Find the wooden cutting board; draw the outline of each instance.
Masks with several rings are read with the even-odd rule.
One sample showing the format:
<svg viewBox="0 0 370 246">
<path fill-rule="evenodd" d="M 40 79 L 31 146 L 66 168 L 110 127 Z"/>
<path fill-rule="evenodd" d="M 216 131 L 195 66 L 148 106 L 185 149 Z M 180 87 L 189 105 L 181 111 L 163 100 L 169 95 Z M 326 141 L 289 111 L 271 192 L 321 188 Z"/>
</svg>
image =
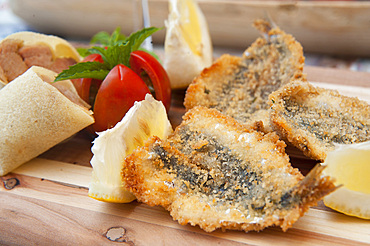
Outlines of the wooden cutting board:
<svg viewBox="0 0 370 246">
<path fill-rule="evenodd" d="M 285 233 L 276 227 L 267 228 L 260 232 L 218 231 L 206 233 L 197 227 L 179 225 L 163 208 L 149 206 L 135 202 L 127 204 L 114 204 L 102 202 L 89 198 L 87 195 L 91 172 L 90 161 L 92 155 L 90 151 L 92 139 L 84 132 L 80 132 L 68 141 L 61 143 L 39 157 L 23 165 L 8 175 L 1 177 L 0 194 L 0 245 L 27 245 L 31 244 L 50 245 L 100 245 L 121 243 L 125 245 L 237 245 L 241 244 L 266 245 L 370 245 L 370 222 L 338 213 L 324 206 L 322 202 L 312 208 Z M 370 102 L 370 73 L 364 73 L 325 68 L 305 67 L 309 80 L 319 86 L 336 88 L 347 94 L 360 97 Z M 182 105 L 185 90 L 174 91 L 172 107 L 169 116 L 171 123 L 177 127 L 185 110 Z M 299 169 L 306 174 L 316 162 L 304 158 L 294 157 L 291 164 Z"/>
</svg>

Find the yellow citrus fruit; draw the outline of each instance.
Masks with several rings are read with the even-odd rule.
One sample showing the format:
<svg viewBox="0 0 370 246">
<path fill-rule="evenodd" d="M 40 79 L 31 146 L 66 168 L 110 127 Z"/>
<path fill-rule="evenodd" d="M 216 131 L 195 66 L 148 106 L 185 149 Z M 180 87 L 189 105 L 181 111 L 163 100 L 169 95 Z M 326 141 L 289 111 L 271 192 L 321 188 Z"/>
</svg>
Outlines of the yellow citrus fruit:
<svg viewBox="0 0 370 246">
<path fill-rule="evenodd" d="M 146 140 L 152 136 L 157 136 L 162 139 L 167 137 L 172 131 L 172 127 L 168 119 L 165 108 L 161 102 L 156 100 L 148 93 L 144 100 L 136 103 L 126 114 L 123 119 L 112 128 L 98 134 L 98 137 L 94 140 L 92 148 L 93 156 L 91 160 L 91 164 L 93 168 L 92 175 L 92 179 L 90 183 L 88 195 L 95 199 L 109 202 L 124 203 L 133 201 L 136 197 L 125 189 L 121 176 L 121 171 L 123 167 L 123 161 L 126 156 L 130 154 L 138 147 L 143 146 Z"/>
<path fill-rule="evenodd" d="M 333 209 L 348 215 L 354 216 L 366 219 L 370 219 L 370 141 L 361 143 L 348 145 L 340 145 L 333 151 L 328 154 L 324 164 L 327 165 L 324 173 L 333 177 L 336 179 L 336 185 L 343 185 L 335 191 L 324 198 L 325 205 Z"/>
<path fill-rule="evenodd" d="M 193 78 L 200 74 L 203 69 L 211 65 L 213 60 L 213 49 L 207 23 L 205 17 L 200 8 L 195 0 L 169 0 L 169 16 L 165 23 L 166 25 L 166 34 L 164 46 L 165 51 L 164 66 L 170 78 L 172 88 L 185 88 L 192 82 Z"/>
</svg>

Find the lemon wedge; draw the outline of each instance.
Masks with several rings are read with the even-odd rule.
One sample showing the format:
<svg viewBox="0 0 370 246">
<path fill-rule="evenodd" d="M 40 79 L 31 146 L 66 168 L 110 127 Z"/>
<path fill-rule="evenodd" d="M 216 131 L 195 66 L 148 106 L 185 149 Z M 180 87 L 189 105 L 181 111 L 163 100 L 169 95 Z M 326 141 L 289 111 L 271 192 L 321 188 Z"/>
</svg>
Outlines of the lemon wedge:
<svg viewBox="0 0 370 246">
<path fill-rule="evenodd" d="M 203 69 L 211 65 L 213 60 L 213 51 L 211 39 L 205 17 L 195 0 L 169 0 L 169 16 L 165 23 L 166 27 L 166 35 L 164 45 L 165 54 L 164 59 L 164 66 L 167 72 L 171 82 L 172 89 L 185 88 L 192 82 L 193 78 L 200 74 Z"/>
<path fill-rule="evenodd" d="M 136 197 L 125 189 L 121 176 L 121 171 L 123 167 L 123 161 L 126 156 L 130 154 L 138 147 L 143 146 L 146 140 L 153 135 L 163 139 L 167 137 L 173 130 L 166 113 L 166 110 L 162 102 L 155 100 L 150 94 L 146 94 L 145 100 L 138 102 L 129 110 L 121 121 L 114 127 L 103 132 L 98 133 L 98 137 L 94 140 L 92 148 L 93 157 L 90 162 L 93 168 L 92 175 L 92 179 L 89 185 L 89 190 L 88 195 L 95 199 L 108 202 L 125 203 L 133 201 Z"/>
<path fill-rule="evenodd" d="M 344 185 L 324 198 L 324 204 L 329 207 L 345 214 L 365 219 L 370 219 L 370 150 L 370 141 L 361 143 L 348 145 L 340 145 L 333 151 L 328 154 L 324 164 L 327 166 L 323 173 L 333 177 L 336 179 L 336 185 Z"/>
</svg>

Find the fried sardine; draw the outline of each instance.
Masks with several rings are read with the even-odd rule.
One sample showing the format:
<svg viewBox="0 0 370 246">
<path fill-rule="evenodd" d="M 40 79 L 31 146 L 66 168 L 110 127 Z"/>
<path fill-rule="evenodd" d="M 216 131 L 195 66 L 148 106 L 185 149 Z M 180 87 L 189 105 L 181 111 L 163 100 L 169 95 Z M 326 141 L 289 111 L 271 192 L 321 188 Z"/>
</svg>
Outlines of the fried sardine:
<svg viewBox="0 0 370 246">
<path fill-rule="evenodd" d="M 310 83 L 297 80 L 290 83 L 270 95 L 269 99 L 269 103 L 271 107 L 271 123 L 273 127 L 282 137 L 302 151 L 307 156 L 317 160 L 324 161 L 328 152 L 334 149 L 335 144 L 347 144 L 363 142 L 370 140 L 370 106 L 367 102 L 351 97 L 340 95 L 337 91 L 314 87 Z"/>
<path fill-rule="evenodd" d="M 244 52 L 242 57 L 227 55 L 221 56 L 211 67 L 204 69 L 200 75 L 192 83 L 187 89 L 184 104 L 187 110 L 196 106 L 202 106 L 210 108 L 215 108 L 225 114 L 231 116 L 242 123 L 257 120 L 262 120 L 267 127 L 268 125 L 268 107 L 267 102 L 269 94 L 288 82 L 292 79 L 305 79 L 303 73 L 304 59 L 302 46 L 290 35 L 285 33 L 277 27 L 272 28 L 269 22 L 259 20 L 254 23 L 255 27 L 263 34 L 264 38 L 259 38 Z"/>
<path fill-rule="evenodd" d="M 289 158 L 285 152 L 285 143 L 279 139 L 275 133 L 264 134 L 258 130 L 258 125 L 245 126 L 215 110 L 202 107 L 195 107 L 186 113 L 180 126 L 175 129 L 174 133 L 164 140 L 154 137 L 149 140 L 144 147 L 138 149 L 125 159 L 125 163 L 122 173 L 123 179 L 127 187 L 136 196 L 138 200 L 152 206 L 159 205 L 170 211 L 171 216 L 181 224 L 197 225 L 205 231 L 210 232 L 219 228 L 241 230 L 261 230 L 266 227 L 275 225 L 279 226 L 285 231 L 313 205 L 324 196 L 335 189 L 332 180 L 328 177 L 319 177 L 323 167 L 317 166 L 305 177 L 296 169 L 290 165 Z"/>
</svg>

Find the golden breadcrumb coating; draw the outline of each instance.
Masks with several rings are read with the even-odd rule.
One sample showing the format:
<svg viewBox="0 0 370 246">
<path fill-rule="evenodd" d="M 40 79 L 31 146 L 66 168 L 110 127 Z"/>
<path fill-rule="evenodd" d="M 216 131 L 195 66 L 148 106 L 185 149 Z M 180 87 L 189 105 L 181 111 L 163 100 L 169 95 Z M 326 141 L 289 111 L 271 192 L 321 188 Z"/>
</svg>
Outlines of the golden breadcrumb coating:
<svg viewBox="0 0 370 246">
<path fill-rule="evenodd" d="M 310 83 L 297 80 L 290 83 L 270 95 L 269 99 L 269 103 L 271 107 L 271 123 L 276 131 L 285 139 L 304 152 L 309 157 L 317 160 L 324 161 L 328 152 L 334 149 L 334 144 L 348 144 L 362 142 L 370 140 L 370 105 L 356 98 L 344 96 L 340 95 L 337 91 L 314 87 Z"/>
<path fill-rule="evenodd" d="M 296 169 L 290 165 L 288 156 L 285 152 L 285 143 L 279 139 L 275 133 L 264 134 L 258 130 L 258 124 L 248 127 L 239 123 L 234 119 L 224 115 L 216 110 L 202 107 L 195 107 L 185 114 L 182 124 L 175 129 L 174 133 L 165 140 L 154 137 L 147 142 L 144 147 L 138 149 L 125 159 L 125 164 L 122 172 L 123 180 L 127 187 L 140 201 L 153 206 L 160 205 L 170 211 L 171 216 L 181 224 L 197 225 L 205 231 L 210 232 L 219 228 L 249 231 L 250 230 L 261 230 L 266 227 L 276 225 L 281 227 L 284 231 L 291 227 L 293 223 L 321 198 L 335 189 L 332 181 L 327 177 L 321 177 L 322 166 L 316 167 L 306 178 Z"/>
<path fill-rule="evenodd" d="M 267 102 L 269 94 L 288 82 L 293 78 L 295 79 L 300 78 L 305 79 L 303 72 L 304 59 L 302 46 L 290 35 L 285 33 L 277 27 L 272 28 L 268 22 L 259 20 L 254 23 L 256 28 L 261 31 L 264 37 L 258 39 L 244 52 L 243 57 L 239 57 L 227 55 L 221 56 L 211 67 L 204 69 L 200 75 L 192 83 L 187 89 L 184 104 L 187 110 L 191 109 L 195 106 L 204 106 L 210 108 L 215 108 L 227 115 L 231 116 L 242 123 L 258 120 L 262 120 L 267 127 L 268 125 L 268 107 Z"/>
</svg>

